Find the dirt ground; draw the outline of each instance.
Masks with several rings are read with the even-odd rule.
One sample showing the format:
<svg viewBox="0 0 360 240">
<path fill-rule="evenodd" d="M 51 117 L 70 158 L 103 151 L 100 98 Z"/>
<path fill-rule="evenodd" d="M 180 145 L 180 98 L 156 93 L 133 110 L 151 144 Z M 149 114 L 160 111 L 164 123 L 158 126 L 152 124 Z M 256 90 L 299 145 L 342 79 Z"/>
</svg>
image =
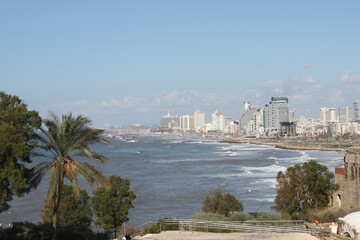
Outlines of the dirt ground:
<svg viewBox="0 0 360 240">
<path fill-rule="evenodd" d="M 169 231 L 165 231 L 158 234 L 148 234 L 144 236 L 140 237 L 135 237 L 134 240 L 236 240 L 264 240 L 262 239 L 271 240 L 320 240 L 315 237 L 308 234 L 302 233 L 214 233 L 192 232 Z"/>
</svg>

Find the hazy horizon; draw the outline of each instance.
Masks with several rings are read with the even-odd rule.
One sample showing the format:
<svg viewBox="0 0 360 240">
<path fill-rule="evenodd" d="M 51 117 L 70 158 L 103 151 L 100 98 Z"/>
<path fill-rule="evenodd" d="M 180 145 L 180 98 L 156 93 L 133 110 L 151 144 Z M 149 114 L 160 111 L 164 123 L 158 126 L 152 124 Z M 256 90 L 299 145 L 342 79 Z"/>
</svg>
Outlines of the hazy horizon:
<svg viewBox="0 0 360 240">
<path fill-rule="evenodd" d="M 289 96 L 289 104 L 297 118 L 301 115 L 318 119 L 320 107 L 335 107 L 352 106 L 353 102 L 360 99 L 360 71 L 359 66 L 360 46 L 360 34 L 358 30 L 360 2 L 356 1 L 221 1 L 202 0 L 196 1 L 83 1 L 56 2 L 40 1 L 0 1 L 0 75 L 1 91 L 18 96 L 33 110 L 39 111 L 42 117 L 47 117 L 50 110 L 58 114 L 71 112 L 88 116 L 96 126 L 141 124 L 148 125 L 158 124 L 160 117 L 169 112 L 174 115 L 192 114 L 197 108 L 209 115 L 220 107 L 225 116 L 237 119 L 241 116 L 244 101 L 249 101 L 254 105 L 263 106 L 270 101 L 271 96 Z"/>
</svg>

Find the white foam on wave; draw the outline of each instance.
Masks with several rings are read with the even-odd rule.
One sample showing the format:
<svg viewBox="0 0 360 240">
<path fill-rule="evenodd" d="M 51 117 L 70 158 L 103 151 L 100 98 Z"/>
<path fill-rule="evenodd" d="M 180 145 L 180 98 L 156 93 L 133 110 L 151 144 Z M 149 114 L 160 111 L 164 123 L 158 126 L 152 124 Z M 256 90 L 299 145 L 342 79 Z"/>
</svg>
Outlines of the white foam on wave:
<svg viewBox="0 0 360 240">
<path fill-rule="evenodd" d="M 260 183 L 261 185 L 266 184 L 267 186 L 271 186 L 270 187 L 275 189 L 276 187 L 277 182 L 275 178 L 267 178 L 265 179 L 260 179 L 257 181 L 254 182 L 256 183 Z"/>
<path fill-rule="evenodd" d="M 182 143 L 185 141 L 183 140 L 168 140 L 164 142 L 161 143 L 164 144 L 171 144 Z"/>
<path fill-rule="evenodd" d="M 317 158 L 310 157 L 308 153 L 304 151 L 296 151 L 299 155 L 300 156 L 290 157 L 278 158 L 279 161 L 286 161 L 291 162 L 291 165 L 293 165 L 297 163 L 303 163 L 308 161 L 312 159 L 316 159 Z"/>
<path fill-rule="evenodd" d="M 253 198 L 249 198 L 249 201 L 251 199 L 252 201 L 267 202 L 274 202 L 274 198 Z"/>
<path fill-rule="evenodd" d="M 258 167 L 243 167 L 242 170 L 247 171 L 252 171 L 250 172 L 259 171 L 269 173 L 277 172 L 282 171 L 286 171 L 287 168 L 286 167 L 275 164 L 274 164 L 270 166 Z"/>
<path fill-rule="evenodd" d="M 232 151 L 228 151 L 224 152 L 216 152 L 216 154 L 224 156 L 236 156 L 240 155 L 240 153 Z"/>
<path fill-rule="evenodd" d="M 273 160 L 277 160 L 279 158 L 271 156 L 269 157 L 268 158 L 268 159 Z"/>
<path fill-rule="evenodd" d="M 235 173 L 228 173 L 213 175 L 205 175 L 203 176 L 208 176 L 212 178 L 214 177 L 217 178 L 221 178 L 226 179 L 233 178 L 237 177 L 236 178 L 240 177 L 245 174 L 253 174 L 252 172 L 248 171 L 249 172 Z"/>
</svg>

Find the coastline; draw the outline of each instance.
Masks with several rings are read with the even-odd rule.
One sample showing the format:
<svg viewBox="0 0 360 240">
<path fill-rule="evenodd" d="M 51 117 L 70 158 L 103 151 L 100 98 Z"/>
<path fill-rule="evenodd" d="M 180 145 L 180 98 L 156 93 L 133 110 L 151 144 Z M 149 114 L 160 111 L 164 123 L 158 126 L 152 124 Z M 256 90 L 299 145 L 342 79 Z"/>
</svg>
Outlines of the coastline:
<svg viewBox="0 0 360 240">
<path fill-rule="evenodd" d="M 240 144 L 244 143 L 248 144 L 261 145 L 273 146 L 276 148 L 284 149 L 289 150 L 297 150 L 316 151 L 344 151 L 348 148 L 329 147 L 325 147 L 320 145 L 316 146 L 293 145 L 288 144 L 284 143 L 274 142 L 261 141 L 263 140 L 256 141 L 242 140 L 230 139 L 228 140 L 223 140 L 220 142 L 227 143 L 236 143 Z"/>
<path fill-rule="evenodd" d="M 360 143 L 356 143 L 350 142 L 340 141 L 332 139 L 322 139 L 318 140 L 309 138 L 304 139 L 300 138 L 285 139 L 283 138 L 259 138 L 245 139 L 247 138 L 218 134 L 204 134 L 186 132 L 171 132 L 163 133 L 137 132 L 107 132 L 111 137 L 123 135 L 153 135 L 151 134 L 160 135 L 171 135 L 176 136 L 205 138 L 215 139 L 222 143 L 246 144 L 261 145 L 273 146 L 276 148 L 288 150 L 294 150 L 317 151 L 346 151 L 346 149 L 353 147 L 360 147 Z"/>
</svg>

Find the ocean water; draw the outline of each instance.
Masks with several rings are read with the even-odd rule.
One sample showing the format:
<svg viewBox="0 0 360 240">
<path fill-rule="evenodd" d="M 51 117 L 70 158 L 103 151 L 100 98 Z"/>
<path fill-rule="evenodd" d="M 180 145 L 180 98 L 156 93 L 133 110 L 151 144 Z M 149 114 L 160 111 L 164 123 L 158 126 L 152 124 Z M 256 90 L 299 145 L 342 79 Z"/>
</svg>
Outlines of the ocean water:
<svg viewBox="0 0 360 240">
<path fill-rule="evenodd" d="M 179 218 L 189 218 L 201 211 L 201 202 L 208 195 L 216 191 L 233 194 L 244 204 L 245 212 L 265 211 L 272 212 L 271 208 L 274 204 L 276 181 L 275 179 L 278 171 L 285 171 L 287 167 L 313 159 L 326 166 L 333 172 L 335 167 L 342 165 L 344 153 L 335 151 L 298 151 L 278 149 L 270 146 L 243 144 L 233 144 L 221 143 L 214 139 L 160 135 L 126 135 L 109 138 L 111 144 L 107 146 L 94 146 L 96 151 L 112 159 L 112 162 L 104 165 L 93 164 L 102 170 L 106 176 L 117 175 L 131 180 L 131 187 L 137 195 L 134 206 L 129 213 L 130 220 L 128 224 L 138 226 L 148 221 L 155 221 L 160 218 L 166 217 Z M 49 176 L 46 176 L 38 188 L 34 191 L 22 198 L 16 198 L 10 203 L 12 207 L 9 212 L 0 213 L 0 222 L 28 221 L 37 222 L 41 220 L 40 213 L 49 183 Z M 82 188 L 86 189 L 91 194 L 89 187 L 81 180 Z"/>
</svg>

